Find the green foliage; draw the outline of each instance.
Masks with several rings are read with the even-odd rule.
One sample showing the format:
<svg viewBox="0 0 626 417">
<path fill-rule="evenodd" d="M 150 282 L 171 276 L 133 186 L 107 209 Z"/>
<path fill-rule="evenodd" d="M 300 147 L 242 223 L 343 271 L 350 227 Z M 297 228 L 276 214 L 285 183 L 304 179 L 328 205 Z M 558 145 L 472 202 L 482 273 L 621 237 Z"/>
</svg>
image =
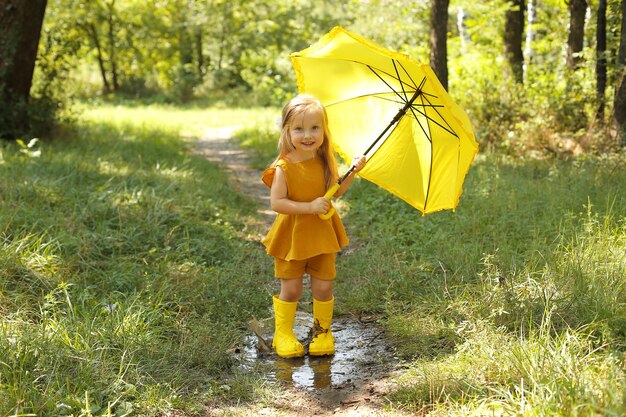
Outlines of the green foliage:
<svg viewBox="0 0 626 417">
<path fill-rule="evenodd" d="M 54 74 L 65 87 L 59 90 L 78 96 L 110 95 L 148 98 L 154 101 L 183 103 L 196 100 L 217 99 L 234 106 L 256 105 L 280 106 L 297 91 L 288 54 L 307 47 L 335 25 L 341 25 L 392 49 L 407 53 L 417 60 L 429 63 L 430 6 L 429 2 L 375 0 L 340 2 L 246 1 L 172 0 L 156 3 L 150 0 L 106 1 L 86 4 L 83 0 L 54 0 L 48 4 L 41 54 L 43 74 Z M 511 2 L 500 0 L 480 2 L 460 0 L 450 6 L 448 57 L 450 91 L 469 113 L 483 148 L 518 154 L 531 150 L 539 152 L 554 151 L 553 141 L 560 138 L 571 139 L 586 149 L 603 148 L 609 134 L 600 129 L 589 131 L 590 126 L 603 126 L 603 121 L 595 121 L 595 19 L 589 19 L 585 30 L 586 42 L 581 68 L 572 74 L 564 67 L 569 14 L 566 3 L 550 0 L 534 1 L 534 22 L 526 27 L 524 85 L 516 85 L 509 73 L 503 54 L 504 15 Z M 612 97 L 616 81 L 616 54 L 619 42 L 619 0 L 610 0 L 608 4 L 607 27 L 608 98 Z M 55 103 L 68 101 L 62 95 L 53 95 Z M 590 10 L 593 17 L 597 6 L 591 3 Z"/>
</svg>

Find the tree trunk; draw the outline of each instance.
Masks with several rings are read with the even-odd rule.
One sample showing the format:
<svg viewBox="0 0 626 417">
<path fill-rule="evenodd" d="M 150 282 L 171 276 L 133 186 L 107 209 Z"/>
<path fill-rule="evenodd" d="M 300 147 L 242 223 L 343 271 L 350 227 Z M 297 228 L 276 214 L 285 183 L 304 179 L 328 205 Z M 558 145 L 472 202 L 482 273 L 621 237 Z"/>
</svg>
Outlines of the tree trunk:
<svg viewBox="0 0 626 417">
<path fill-rule="evenodd" d="M 579 67 L 581 59 L 579 55 L 582 52 L 584 44 L 585 16 L 587 8 L 587 0 L 570 0 L 567 2 L 570 13 L 570 22 L 568 39 L 567 64 L 568 69 L 574 71 Z"/>
<path fill-rule="evenodd" d="M 195 46 L 197 58 L 197 72 L 199 80 L 202 81 L 204 78 L 205 71 L 205 67 L 203 51 L 203 34 L 202 29 L 198 28 L 194 32 L 195 42 Z"/>
<path fill-rule="evenodd" d="M 193 50 L 192 41 L 190 37 L 187 29 L 181 21 L 179 28 L 179 47 L 180 61 L 183 66 L 191 66 L 193 63 Z"/>
<path fill-rule="evenodd" d="M 107 76 L 106 70 L 104 62 L 103 53 L 98 34 L 96 27 L 93 23 L 89 23 L 85 29 L 89 35 L 96 49 L 97 58 L 100 72 L 103 82 L 104 93 L 110 93 L 111 89 Z"/>
<path fill-rule="evenodd" d="M 619 45 L 619 50 L 617 54 L 617 63 L 619 67 L 623 69 L 626 65 L 626 1 L 622 0 L 622 25 L 620 38 Z"/>
<path fill-rule="evenodd" d="M 0 39 L 0 137 L 15 137 L 28 131 L 29 127 L 28 104 L 42 26 L 46 8 L 47 0 L 0 0 L 0 25 L 2 32 Z"/>
<path fill-rule="evenodd" d="M 524 29 L 524 11 L 525 5 L 524 0 L 511 0 L 509 9 L 507 10 L 505 19 L 504 44 L 505 55 L 516 82 L 523 83 L 523 70 L 524 58 L 522 48 L 522 44 Z"/>
<path fill-rule="evenodd" d="M 113 91 L 118 91 L 120 88 L 119 80 L 117 70 L 117 64 L 115 34 L 115 0 L 113 0 L 107 4 L 108 14 L 108 25 L 109 57 L 111 65 L 111 71 L 113 86 Z"/>
<path fill-rule="evenodd" d="M 531 64 L 533 60 L 533 51 L 532 46 L 535 38 L 535 34 L 534 27 L 536 15 L 536 0 L 528 0 L 527 9 L 527 24 L 525 45 L 524 52 L 524 60 L 525 58 L 524 71 L 523 71 L 525 78 L 527 75 L 528 69 Z"/>
<path fill-rule="evenodd" d="M 622 18 L 621 22 L 620 41 L 618 60 L 617 81 L 615 93 L 613 121 L 619 137 L 621 141 L 621 146 L 626 148 L 626 0 L 621 0 L 621 12 Z"/>
<path fill-rule="evenodd" d="M 605 111 L 605 95 L 607 79 L 606 41 L 606 18 L 607 0 L 599 0 L 597 18 L 596 41 L 596 90 L 597 108 L 596 115 L 597 119 L 603 123 Z"/>
<path fill-rule="evenodd" d="M 448 13 L 449 0 L 432 0 L 431 17 L 430 52 L 430 64 L 434 72 L 445 89 L 448 89 L 447 47 L 447 35 Z"/>
<path fill-rule="evenodd" d="M 457 28 L 459 32 L 459 36 L 461 43 L 461 53 L 463 54 L 465 53 L 467 38 L 465 23 L 466 14 L 463 8 L 460 5 L 457 9 Z"/>
</svg>

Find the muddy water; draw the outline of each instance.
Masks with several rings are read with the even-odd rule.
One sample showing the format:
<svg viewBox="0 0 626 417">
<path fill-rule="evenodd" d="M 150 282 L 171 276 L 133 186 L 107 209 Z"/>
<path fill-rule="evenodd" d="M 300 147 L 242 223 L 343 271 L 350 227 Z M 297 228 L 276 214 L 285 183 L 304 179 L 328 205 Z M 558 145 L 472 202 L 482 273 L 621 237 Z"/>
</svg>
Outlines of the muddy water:
<svg viewBox="0 0 626 417">
<path fill-rule="evenodd" d="M 281 358 L 273 353 L 267 353 L 258 349 L 258 338 L 253 334 L 246 338 L 245 347 L 242 353 L 242 367 L 251 366 L 255 361 L 259 361 L 269 367 L 268 379 L 308 390 L 354 388 L 379 377 L 389 371 L 390 364 L 397 361 L 380 327 L 372 320 L 343 317 L 339 317 L 332 324 L 336 351 L 335 355 L 323 357 L 308 357 L 289 359 Z M 298 311 L 294 325 L 294 332 L 300 341 L 306 342 L 313 321 L 312 314 Z M 262 336 L 270 345 L 273 334 L 273 321 L 267 320 L 261 330 Z"/>
</svg>

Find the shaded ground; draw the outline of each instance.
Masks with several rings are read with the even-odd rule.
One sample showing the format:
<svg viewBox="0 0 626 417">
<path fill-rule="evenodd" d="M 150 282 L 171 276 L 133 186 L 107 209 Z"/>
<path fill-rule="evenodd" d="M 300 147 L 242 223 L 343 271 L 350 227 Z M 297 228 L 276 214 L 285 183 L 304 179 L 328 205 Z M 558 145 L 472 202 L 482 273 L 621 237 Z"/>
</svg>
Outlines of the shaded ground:
<svg viewBox="0 0 626 417">
<path fill-rule="evenodd" d="M 336 354 L 331 357 L 315 358 L 283 359 L 263 349 L 263 341 L 270 345 L 273 332 L 273 319 L 252 323 L 250 334 L 246 339 L 245 344 L 237 353 L 241 362 L 240 371 L 254 370 L 264 372 L 269 383 L 279 384 L 281 393 L 262 404 L 231 407 L 215 407 L 208 410 L 209 415 L 221 416 L 240 415 L 301 416 L 400 416 L 405 413 L 383 409 L 384 397 L 390 386 L 390 376 L 397 371 L 398 361 L 382 330 L 373 317 L 335 317 L 332 327 L 336 343 Z M 259 237 L 268 230 L 275 215 L 269 208 L 269 191 L 260 181 L 261 172 L 250 168 L 248 155 L 230 139 L 237 127 L 207 128 L 202 137 L 197 140 L 197 151 L 211 161 L 221 165 L 229 175 L 232 187 L 259 201 L 258 231 Z M 313 321 L 311 314 L 301 310 L 311 310 L 310 306 L 302 305 L 297 315 L 294 330 L 300 341 L 305 341 Z"/>
</svg>

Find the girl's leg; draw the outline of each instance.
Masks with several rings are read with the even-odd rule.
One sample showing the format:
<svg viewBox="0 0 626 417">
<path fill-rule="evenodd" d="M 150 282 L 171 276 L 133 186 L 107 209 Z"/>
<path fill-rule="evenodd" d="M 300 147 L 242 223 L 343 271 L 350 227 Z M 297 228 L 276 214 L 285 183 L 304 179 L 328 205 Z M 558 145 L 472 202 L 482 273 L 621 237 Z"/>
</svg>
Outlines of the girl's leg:
<svg viewBox="0 0 626 417">
<path fill-rule="evenodd" d="M 280 294 L 273 297 L 273 301 L 275 321 L 275 330 L 272 345 L 278 355 L 282 357 L 300 357 L 304 355 L 304 348 L 294 335 L 293 328 L 298 302 L 302 292 L 302 278 L 294 279 L 281 279 L 281 290 Z"/>
<path fill-rule="evenodd" d="M 311 286 L 313 297 L 314 335 L 313 339 L 309 345 L 309 355 L 316 356 L 331 355 L 335 353 L 334 342 L 334 338 L 331 331 L 331 325 L 333 314 L 334 305 L 333 288 L 333 281 L 323 280 L 311 277 Z"/>
<path fill-rule="evenodd" d="M 279 296 L 280 300 L 290 302 L 294 302 L 299 300 L 303 291 L 303 281 L 302 277 L 294 279 L 281 279 L 281 291 Z"/>
<path fill-rule="evenodd" d="M 313 277 L 311 277 L 311 291 L 314 298 L 320 301 L 328 301 L 333 299 L 333 280 L 324 280 Z"/>
</svg>

